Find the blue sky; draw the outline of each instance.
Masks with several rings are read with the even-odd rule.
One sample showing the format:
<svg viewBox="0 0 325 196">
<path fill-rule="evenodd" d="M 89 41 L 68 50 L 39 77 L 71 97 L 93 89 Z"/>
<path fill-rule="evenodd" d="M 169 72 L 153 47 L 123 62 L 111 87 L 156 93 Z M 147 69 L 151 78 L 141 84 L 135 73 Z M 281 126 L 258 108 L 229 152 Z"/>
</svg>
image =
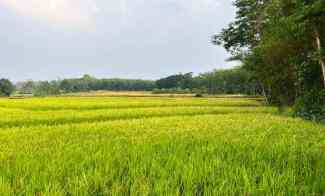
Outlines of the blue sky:
<svg viewBox="0 0 325 196">
<path fill-rule="evenodd" d="M 209 42 L 212 35 L 222 29 L 233 19 L 235 10 L 232 6 L 230 0 L 93 0 L 0 0 L 0 23 L 1 27 L 0 36 L 0 77 L 9 78 L 14 81 L 30 79 L 39 80 L 47 80 L 80 76 L 86 73 L 99 77 L 109 78 L 113 77 L 154 79 L 176 73 L 183 72 L 191 72 L 198 73 L 211 70 L 215 68 L 226 68 L 235 65 L 224 61 L 229 56 L 223 48 L 214 46 Z"/>
</svg>

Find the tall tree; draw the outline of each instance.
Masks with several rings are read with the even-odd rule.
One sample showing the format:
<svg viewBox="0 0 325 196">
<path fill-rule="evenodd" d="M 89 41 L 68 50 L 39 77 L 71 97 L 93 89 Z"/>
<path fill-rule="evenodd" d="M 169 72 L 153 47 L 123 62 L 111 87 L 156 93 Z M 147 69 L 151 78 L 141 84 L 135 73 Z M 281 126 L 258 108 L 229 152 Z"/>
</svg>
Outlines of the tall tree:
<svg viewBox="0 0 325 196">
<path fill-rule="evenodd" d="M 317 79 L 313 81 L 309 80 L 310 77 L 319 75 L 325 85 L 324 81 L 325 73 L 323 47 L 324 40 L 320 35 L 324 34 L 324 7 L 325 5 L 324 0 L 275 0 L 271 1 L 263 0 L 259 1 L 247 0 L 236 0 L 234 4 L 237 9 L 237 15 L 235 21 L 232 23 L 219 34 L 214 36 L 214 43 L 222 45 L 235 56 L 234 59 L 240 59 L 244 63 L 245 67 L 253 72 L 258 80 L 264 84 L 264 91 L 268 99 L 272 102 L 284 102 L 293 103 L 298 96 L 309 88 L 318 88 L 319 80 Z M 321 65 L 319 70 L 315 69 L 316 58 L 319 65 Z M 322 74 L 318 71 L 322 69 Z"/>
<path fill-rule="evenodd" d="M 325 88 L 325 64 L 323 48 L 323 42 L 321 36 L 325 31 L 324 27 L 325 23 L 324 21 L 325 19 L 325 1 L 323 0 L 299 0 L 301 1 L 297 1 L 297 7 L 299 8 L 299 12 L 294 16 L 296 16 L 298 20 L 297 21 L 306 25 L 306 29 L 310 31 L 313 36 L 315 49 L 316 50 L 315 55 L 320 65 L 322 72 L 322 76 L 324 88 Z"/>
<path fill-rule="evenodd" d="M 263 27 L 265 23 L 267 17 L 265 9 L 268 4 L 269 0 L 235 0 L 234 5 L 237 9 L 235 21 L 229 24 L 228 27 L 223 29 L 221 33 L 213 36 L 212 42 L 216 44 L 221 45 L 235 56 L 240 56 L 244 53 L 253 48 L 257 45 L 261 37 Z"/>
</svg>

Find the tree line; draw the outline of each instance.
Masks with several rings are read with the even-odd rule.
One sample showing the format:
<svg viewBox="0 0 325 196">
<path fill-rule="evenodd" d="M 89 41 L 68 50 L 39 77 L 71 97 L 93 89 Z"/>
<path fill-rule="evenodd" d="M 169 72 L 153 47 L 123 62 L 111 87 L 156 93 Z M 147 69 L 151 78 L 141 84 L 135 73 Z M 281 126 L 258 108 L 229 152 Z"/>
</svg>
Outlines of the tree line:
<svg viewBox="0 0 325 196">
<path fill-rule="evenodd" d="M 80 78 L 67 79 L 50 81 L 30 81 L 18 82 L 14 85 L 7 79 L 0 80 L 0 95 L 9 96 L 14 90 L 21 94 L 32 94 L 37 96 L 57 95 L 63 93 L 82 92 L 102 90 L 117 91 L 153 91 L 153 93 L 185 93 L 208 94 L 242 94 L 257 95 L 261 93 L 261 88 L 257 81 L 252 78 L 250 73 L 241 67 L 237 67 L 230 69 L 215 70 L 194 76 L 192 72 L 183 74 L 181 73 L 172 75 L 156 80 L 115 79 L 98 79 L 89 75 L 85 75 Z"/>
<path fill-rule="evenodd" d="M 251 73 L 241 67 L 236 67 L 231 69 L 218 69 L 208 72 L 200 74 L 197 76 L 193 77 L 193 73 L 179 74 L 169 76 L 165 78 L 160 79 L 156 81 L 156 87 L 155 91 L 162 93 L 163 92 L 178 92 L 176 91 L 184 92 L 188 92 L 202 94 L 235 94 L 258 95 L 262 92 L 259 83 L 252 77 Z"/>
<path fill-rule="evenodd" d="M 85 75 L 80 78 L 67 79 L 50 81 L 37 81 L 39 82 L 32 81 L 18 82 L 16 85 L 16 90 L 23 94 L 33 94 L 37 96 L 56 95 L 63 93 L 82 92 L 101 90 L 118 91 L 149 91 L 153 89 L 155 85 L 155 82 L 150 80 L 126 79 L 98 79 L 89 75 Z"/>
<path fill-rule="evenodd" d="M 244 68 L 252 73 L 252 75 L 262 86 L 262 93 L 269 104 L 275 104 L 282 108 L 287 105 L 294 106 L 296 115 L 311 119 L 325 119 L 325 59 L 324 55 L 325 33 L 325 0 L 235 0 L 233 5 L 237 8 L 236 19 L 221 31 L 222 32 L 213 36 L 213 43 L 221 45 L 229 51 L 232 55 L 232 60 L 240 60 Z"/>
</svg>

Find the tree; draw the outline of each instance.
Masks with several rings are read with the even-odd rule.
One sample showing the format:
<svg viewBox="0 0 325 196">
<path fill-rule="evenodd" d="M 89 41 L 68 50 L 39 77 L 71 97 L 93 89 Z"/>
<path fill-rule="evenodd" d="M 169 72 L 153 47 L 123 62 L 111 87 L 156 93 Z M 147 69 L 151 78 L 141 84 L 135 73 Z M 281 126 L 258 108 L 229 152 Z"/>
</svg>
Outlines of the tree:
<svg viewBox="0 0 325 196">
<path fill-rule="evenodd" d="M 233 60 L 247 61 L 247 56 L 251 54 L 252 50 L 258 45 L 263 35 L 263 30 L 267 23 L 268 19 L 268 15 L 266 11 L 269 4 L 270 4 L 270 0 L 235 0 L 234 5 L 237 9 L 235 21 L 229 24 L 228 27 L 223 29 L 220 33 L 213 36 L 212 42 L 217 45 L 221 45 L 234 56 L 228 59 Z M 254 77 L 258 79 L 260 83 L 264 93 L 266 102 L 269 102 L 269 90 L 265 89 L 271 89 L 270 85 L 263 81 L 264 77 L 260 77 L 256 73 Z M 247 69 L 254 73 L 257 71 L 255 70 Z"/>
<path fill-rule="evenodd" d="M 305 100 L 301 101 L 301 99 L 309 99 L 306 97 L 324 97 L 322 92 L 325 88 L 325 64 L 323 48 L 325 39 L 321 35 L 325 35 L 325 4 L 323 0 L 236 0 L 234 4 L 237 9 L 237 15 L 235 21 L 232 23 L 219 34 L 214 36 L 214 43 L 224 46 L 230 52 L 235 56 L 231 59 L 237 59 L 241 60 L 245 68 L 250 71 L 257 80 L 263 84 L 262 87 L 267 102 L 277 104 L 280 108 L 284 105 L 290 105 L 300 102 L 299 106 L 312 104 Z M 321 100 L 316 105 L 323 108 Z"/>
<path fill-rule="evenodd" d="M 20 84 L 20 88 L 18 89 L 18 88 L 17 86 L 17 90 L 19 90 L 21 90 L 19 91 L 25 94 L 32 94 L 35 86 L 35 83 L 33 81 L 29 80 L 30 81 L 23 82 Z"/>
<path fill-rule="evenodd" d="M 195 79 L 199 81 L 199 87 L 207 89 L 209 94 L 246 94 L 255 95 L 260 93 L 259 85 L 257 81 L 253 79 L 251 73 L 242 67 L 234 67 L 236 68 L 221 70 L 213 70 L 213 71 L 201 74 Z"/>
<path fill-rule="evenodd" d="M 219 34 L 214 36 L 214 43 L 222 45 L 236 57 L 238 57 L 244 63 L 245 67 L 254 73 L 256 78 L 261 81 L 267 93 L 271 100 L 277 102 L 281 99 L 292 102 L 299 93 L 299 73 L 306 64 L 310 64 L 310 69 L 313 69 L 314 60 L 310 56 L 316 56 L 324 71 L 324 61 L 322 56 L 322 44 L 323 40 L 319 37 L 324 31 L 323 27 L 324 15 L 324 0 L 275 0 L 271 1 L 267 0 L 236 0 L 234 4 L 237 9 L 237 15 L 235 21 L 232 23 Z M 314 53 L 316 47 L 317 54 Z M 292 91 L 288 94 L 288 89 Z"/>
<path fill-rule="evenodd" d="M 85 75 L 81 78 L 67 79 L 65 79 L 59 82 L 59 89 L 65 92 L 81 92 L 95 90 L 104 90 L 123 91 L 121 90 L 128 91 L 149 91 L 155 88 L 155 81 L 148 80 L 126 79 L 99 79 L 92 77 L 89 75 Z"/>
<path fill-rule="evenodd" d="M 156 81 L 157 88 L 162 89 L 170 89 L 174 88 L 187 89 L 193 89 L 195 85 L 194 83 L 193 74 L 192 72 L 184 74 L 179 74 L 173 75 L 163 78 L 160 79 Z"/>
<path fill-rule="evenodd" d="M 1 95 L 4 96 L 10 96 L 14 90 L 15 89 L 13 84 L 7 79 L 0 79 L 0 97 Z"/>
<path fill-rule="evenodd" d="M 299 0 L 296 6 L 299 8 L 300 12 L 299 12 L 293 16 L 297 18 L 297 22 L 304 24 L 307 28 L 306 29 L 310 31 L 314 40 L 315 51 L 315 55 L 320 65 L 322 72 L 322 78 L 324 87 L 325 89 L 325 64 L 321 34 L 325 32 L 324 26 L 325 24 L 324 20 L 325 18 L 325 4 L 324 0 Z"/>
<path fill-rule="evenodd" d="M 221 45 L 235 56 L 239 57 L 248 50 L 256 46 L 258 43 L 262 35 L 262 30 L 266 20 L 267 16 L 265 10 L 270 0 L 235 0 L 234 5 L 237 9 L 235 21 L 229 24 L 228 27 L 223 29 L 221 33 L 213 36 L 212 42 L 216 44 Z"/>
<path fill-rule="evenodd" d="M 37 96 L 45 96 L 56 95 L 60 94 L 60 91 L 58 82 L 54 81 L 50 82 L 46 81 L 41 81 L 43 82 L 38 82 L 35 86 L 34 91 L 34 95 Z"/>
</svg>

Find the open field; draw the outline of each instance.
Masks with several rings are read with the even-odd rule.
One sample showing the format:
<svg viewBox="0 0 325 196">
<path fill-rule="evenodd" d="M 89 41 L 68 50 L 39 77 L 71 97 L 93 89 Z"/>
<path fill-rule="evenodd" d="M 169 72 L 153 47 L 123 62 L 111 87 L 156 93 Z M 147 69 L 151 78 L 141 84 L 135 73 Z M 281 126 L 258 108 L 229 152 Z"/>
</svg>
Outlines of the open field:
<svg viewBox="0 0 325 196">
<path fill-rule="evenodd" d="M 81 92 L 65 93 L 60 95 L 60 96 L 69 97 L 159 97 L 180 98 L 185 97 L 183 98 L 191 97 L 195 97 L 196 93 L 188 93 L 184 94 L 180 93 L 160 93 L 162 94 L 151 92 L 153 91 L 116 91 L 100 90 L 96 90 L 98 91 Z M 248 96 L 237 94 L 239 95 L 233 94 L 235 95 L 212 95 L 204 94 L 204 97 L 217 98 L 243 98 L 251 97 L 253 96 Z"/>
<path fill-rule="evenodd" d="M 126 97 L 172 97 L 192 97 L 195 95 L 193 94 L 155 94 L 150 91 L 119 91 L 121 92 L 114 91 L 110 91 L 105 90 L 101 91 L 94 91 L 86 92 L 68 93 L 63 96 L 82 97 Z"/>
<path fill-rule="evenodd" d="M 0 195 L 325 195 L 325 126 L 323 125 L 278 115 L 275 108 L 262 106 L 262 102 L 247 98 L 190 98 L 142 97 L 58 97 L 54 98 L 0 99 Z"/>
</svg>

